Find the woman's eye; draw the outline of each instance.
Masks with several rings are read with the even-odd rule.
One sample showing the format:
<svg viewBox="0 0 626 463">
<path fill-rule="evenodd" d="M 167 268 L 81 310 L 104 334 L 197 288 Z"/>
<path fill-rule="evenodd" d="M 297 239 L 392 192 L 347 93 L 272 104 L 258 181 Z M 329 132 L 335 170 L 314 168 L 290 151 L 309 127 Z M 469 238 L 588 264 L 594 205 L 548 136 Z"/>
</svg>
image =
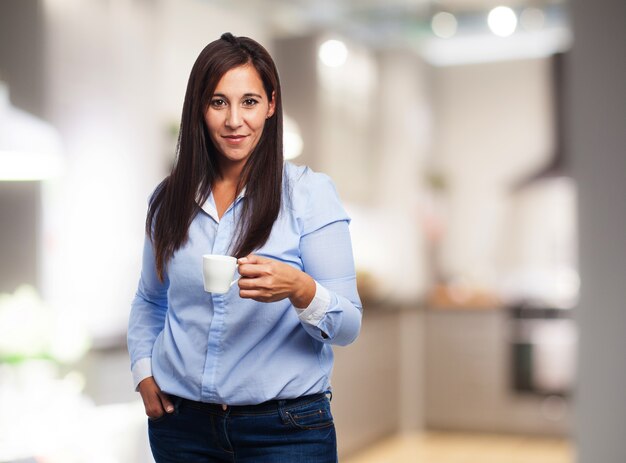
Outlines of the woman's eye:
<svg viewBox="0 0 626 463">
<path fill-rule="evenodd" d="M 211 106 L 218 108 L 224 106 L 225 106 L 226 102 L 222 99 L 215 99 L 211 101 Z"/>
<path fill-rule="evenodd" d="M 246 99 L 243 102 L 245 106 L 253 106 L 257 104 L 258 102 L 257 100 L 250 98 Z"/>
</svg>

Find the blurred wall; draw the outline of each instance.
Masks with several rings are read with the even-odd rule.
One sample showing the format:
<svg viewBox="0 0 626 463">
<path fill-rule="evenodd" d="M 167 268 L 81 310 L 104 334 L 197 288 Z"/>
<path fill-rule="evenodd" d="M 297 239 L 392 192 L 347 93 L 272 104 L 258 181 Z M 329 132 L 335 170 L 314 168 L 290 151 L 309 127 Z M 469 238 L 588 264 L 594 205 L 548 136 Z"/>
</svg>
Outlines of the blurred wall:
<svg viewBox="0 0 626 463">
<path fill-rule="evenodd" d="M 571 105 L 569 116 L 570 135 L 568 141 L 573 153 L 573 170 L 579 189 L 581 300 L 576 312 L 580 331 L 579 377 L 576 399 L 576 439 L 579 463 L 623 463 L 626 459 L 626 441 L 623 436 L 626 425 L 626 311 L 624 301 L 624 280 L 626 273 L 626 247 L 624 243 L 626 226 L 626 154 L 626 91 L 626 29 L 623 22 L 626 17 L 626 3 L 619 0 L 598 0 L 594 2 L 575 0 L 571 3 L 575 40 L 570 68 L 572 84 L 568 94 Z"/>
<path fill-rule="evenodd" d="M 41 221 L 40 217 L 41 207 L 41 189 L 38 182 L 27 181 L 29 182 L 0 182 L 0 293 L 11 293 L 21 285 L 27 284 L 35 287 L 39 286 L 39 273 L 40 235 Z"/>
<path fill-rule="evenodd" d="M 426 258 L 427 246 L 421 221 L 420 208 L 424 190 L 424 174 L 432 148 L 432 122 L 431 67 L 415 54 L 408 51 L 391 49 L 378 53 L 378 63 L 380 76 L 377 99 L 372 110 L 375 122 L 373 133 L 378 135 L 373 141 L 376 147 L 374 164 L 370 187 L 374 193 L 372 200 L 375 213 L 369 217 L 363 217 L 363 229 L 371 232 L 362 235 L 357 227 L 359 222 L 355 221 L 355 238 L 359 244 L 370 243 L 359 251 L 372 260 L 370 268 L 379 269 L 386 278 L 381 283 L 381 291 L 388 299 L 415 303 L 422 298 L 430 285 L 431 271 Z M 372 230 L 378 231 L 378 236 L 371 234 Z"/>
<path fill-rule="evenodd" d="M 53 246 L 48 248 L 43 286 L 45 296 L 86 323 L 96 338 L 124 338 L 130 302 L 138 282 L 147 198 L 159 181 L 168 173 L 174 158 L 175 142 L 188 75 L 197 55 L 205 45 L 227 31 L 264 40 L 266 36 L 260 23 L 236 10 L 196 0 L 97 2 L 42 0 L 46 39 L 45 57 L 47 113 L 50 121 L 61 131 L 66 147 L 67 169 L 63 178 L 50 187 L 47 196 L 46 231 Z"/>
<path fill-rule="evenodd" d="M 39 117 L 44 117 L 44 88 L 45 82 L 43 57 L 44 53 L 43 18 L 39 0 L 3 0 L 0 4 L 0 80 L 8 86 L 10 100 L 12 105 Z M 41 284 L 39 270 L 41 227 L 41 190 L 39 182 L 1 182 L 0 187 L 0 263 L 0 292 L 13 292 L 20 284 L 28 284 L 37 287 Z"/>
<path fill-rule="evenodd" d="M 415 53 L 399 50 L 379 50 L 375 52 L 344 38 L 327 34 L 316 34 L 303 37 L 283 38 L 275 40 L 276 60 L 281 74 L 286 112 L 300 125 L 305 151 L 295 162 L 329 174 L 334 181 L 351 218 L 351 232 L 357 270 L 369 276 L 368 289 L 379 298 L 388 301 L 415 302 L 424 292 L 429 278 L 424 257 L 424 242 L 419 220 L 419 198 L 425 161 L 429 154 L 431 122 L 429 94 L 429 68 Z M 346 42 L 348 54 L 345 64 L 336 68 L 326 66 L 317 59 L 317 48 L 328 38 L 338 38 Z"/>
<path fill-rule="evenodd" d="M 466 277 L 482 287 L 495 288 L 504 263 L 511 260 L 510 242 L 506 241 L 510 230 L 504 228 L 511 205 L 513 183 L 548 161 L 553 147 L 550 72 L 549 59 L 530 59 L 434 68 L 432 77 L 435 133 L 433 168 L 441 172 L 445 180 L 445 232 L 442 243 L 440 264 L 444 274 L 450 277 Z M 529 230 L 516 230 L 523 235 Z"/>
<path fill-rule="evenodd" d="M 41 0 L 1 0 L 0 5 L 0 79 L 9 84 L 12 104 L 39 117 L 44 117 L 45 70 L 44 57 L 44 20 L 42 9 Z"/>
<path fill-rule="evenodd" d="M 158 32 L 154 26 L 157 10 L 149 2 L 93 2 L 44 0 L 44 9 L 46 40 L 46 100 L 49 121 L 61 132 L 65 147 L 66 169 L 63 176 L 48 184 L 44 222 L 47 239 L 43 285 L 44 296 L 55 306 L 72 315 L 73 319 L 87 326 L 95 337 L 123 337 L 129 305 L 137 282 L 143 233 L 142 228 L 148 193 L 162 173 L 164 155 L 157 123 L 156 85 L 157 79 L 155 38 Z"/>
</svg>

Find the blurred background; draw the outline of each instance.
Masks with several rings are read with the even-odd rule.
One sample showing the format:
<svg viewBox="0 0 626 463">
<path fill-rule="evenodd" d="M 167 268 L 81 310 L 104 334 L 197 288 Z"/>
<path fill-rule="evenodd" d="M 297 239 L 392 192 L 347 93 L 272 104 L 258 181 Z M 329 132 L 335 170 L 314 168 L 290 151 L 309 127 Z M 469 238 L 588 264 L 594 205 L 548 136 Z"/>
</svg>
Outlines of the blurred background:
<svg viewBox="0 0 626 463">
<path fill-rule="evenodd" d="M 127 317 L 139 276 L 147 198 L 172 165 L 186 81 L 200 49 L 226 31 L 251 37 L 268 47 L 280 71 L 286 116 L 285 147 L 289 159 L 331 175 L 352 219 L 351 230 L 364 313 L 362 334 L 354 345 L 336 349 L 333 404 L 342 461 L 353 463 L 414 462 L 624 463 L 626 450 L 621 434 L 626 427 L 626 378 L 623 301 L 625 198 L 625 4 L 619 1 L 511 0 L 0 0 L 0 462 L 126 463 L 150 462 L 143 405 L 133 389 L 125 341 Z"/>
</svg>

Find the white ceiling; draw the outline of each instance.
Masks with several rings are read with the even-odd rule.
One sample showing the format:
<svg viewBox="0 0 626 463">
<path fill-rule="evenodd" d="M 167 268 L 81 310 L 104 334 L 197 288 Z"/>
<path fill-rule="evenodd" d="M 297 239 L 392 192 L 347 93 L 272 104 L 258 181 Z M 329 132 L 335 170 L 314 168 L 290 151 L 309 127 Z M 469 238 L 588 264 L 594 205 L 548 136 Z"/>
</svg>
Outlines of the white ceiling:
<svg viewBox="0 0 626 463">
<path fill-rule="evenodd" d="M 486 26 L 486 15 L 491 8 L 501 5 L 509 6 L 520 11 L 525 7 L 540 8 L 547 12 L 547 33 L 540 36 L 534 34 L 531 41 L 527 40 L 523 31 L 508 43 L 517 50 L 528 49 L 522 54 L 550 53 L 565 46 L 568 40 L 566 18 L 564 5 L 567 0 L 210 0 L 228 8 L 257 16 L 271 28 L 276 36 L 302 35 L 327 31 L 360 42 L 372 48 L 403 47 L 421 51 L 426 43 L 434 39 L 430 26 L 430 20 L 435 13 L 442 11 L 453 12 L 457 17 L 459 26 L 457 35 L 464 40 L 447 40 L 446 44 L 438 43 L 435 52 L 440 57 L 453 56 L 450 62 L 456 62 L 458 53 L 489 57 L 489 40 L 494 41 Z M 508 44 L 493 43 L 500 48 L 494 52 L 499 56 L 506 56 L 510 53 L 507 48 Z M 467 49 L 475 42 L 476 50 Z M 468 36 L 479 40 L 467 41 Z M 555 26 L 559 30 L 553 35 Z"/>
</svg>

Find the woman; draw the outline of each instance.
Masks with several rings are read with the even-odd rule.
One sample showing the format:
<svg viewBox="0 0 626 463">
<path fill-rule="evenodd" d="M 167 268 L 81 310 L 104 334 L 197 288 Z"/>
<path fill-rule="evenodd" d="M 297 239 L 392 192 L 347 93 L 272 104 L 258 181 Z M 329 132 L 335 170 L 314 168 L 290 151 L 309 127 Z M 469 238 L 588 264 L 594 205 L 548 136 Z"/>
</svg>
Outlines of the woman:
<svg viewBox="0 0 626 463">
<path fill-rule="evenodd" d="M 129 319 L 128 343 L 135 384 L 142 397 L 149 420 L 150 443 L 156 462 L 336 462 L 335 432 L 329 403 L 330 377 L 333 363 L 332 344 L 349 345 L 360 331 L 361 307 L 357 291 L 347 216 L 328 177 L 282 161 L 282 99 L 277 70 L 268 52 L 252 39 L 226 34 L 203 49 L 193 67 L 186 92 L 175 165 L 170 175 L 156 188 L 149 205 L 141 278 Z M 203 290 L 202 254 L 228 254 L 238 257 L 240 280 L 226 294 L 212 294 Z"/>
</svg>

